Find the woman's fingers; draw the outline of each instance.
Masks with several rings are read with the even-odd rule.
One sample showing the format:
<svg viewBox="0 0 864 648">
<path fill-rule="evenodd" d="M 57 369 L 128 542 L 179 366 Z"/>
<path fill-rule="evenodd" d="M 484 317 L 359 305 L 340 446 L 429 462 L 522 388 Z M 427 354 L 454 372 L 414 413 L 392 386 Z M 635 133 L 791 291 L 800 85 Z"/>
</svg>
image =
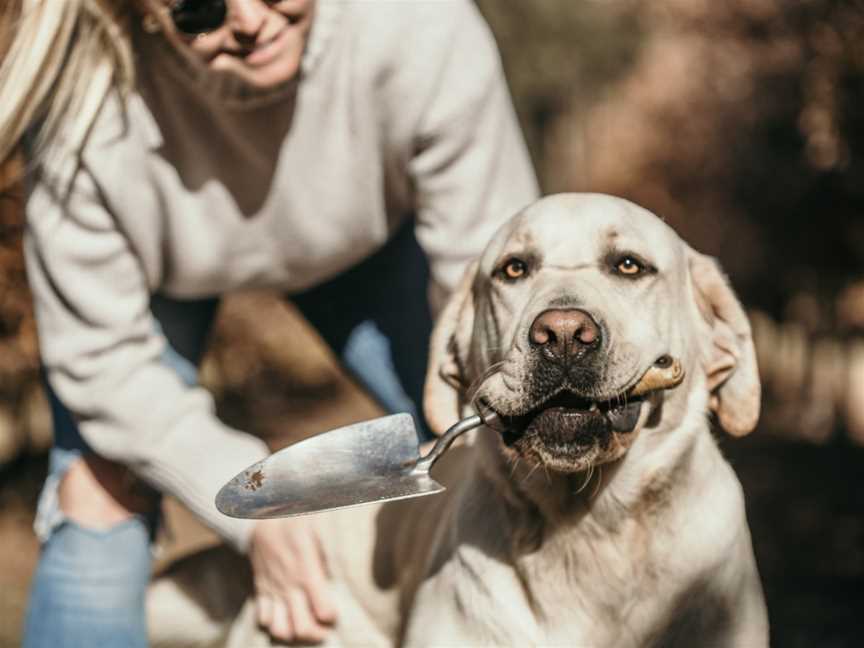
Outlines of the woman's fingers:
<svg viewBox="0 0 864 648">
<path fill-rule="evenodd" d="M 271 597 L 268 595 L 259 593 L 255 599 L 257 623 L 261 626 L 269 629 L 272 623 L 273 617 L 273 603 Z"/>
<path fill-rule="evenodd" d="M 250 556 L 253 566 L 256 594 L 257 616 L 261 625 L 267 629 L 274 638 L 283 641 L 299 640 L 317 643 L 325 639 L 331 625 L 336 621 L 336 610 L 330 589 L 325 558 L 314 526 L 305 521 L 281 520 L 260 521 L 254 529 L 250 542 Z"/>
<path fill-rule="evenodd" d="M 271 599 L 273 603 L 273 617 L 268 629 L 272 637 L 279 640 L 287 642 L 295 638 L 294 628 L 292 622 L 292 616 L 286 601 L 279 597 L 275 597 Z"/>
<path fill-rule="evenodd" d="M 290 612 L 292 629 L 297 640 L 313 643 L 320 643 L 326 638 L 327 629 L 318 622 L 310 607 L 309 599 L 305 593 L 298 589 L 293 589 L 288 596 L 288 605 Z"/>
<path fill-rule="evenodd" d="M 326 582 L 322 582 L 320 586 L 316 587 L 311 587 L 307 590 L 310 606 L 316 619 L 321 623 L 327 625 L 331 625 L 335 623 L 337 616 L 336 610 L 331 599 L 330 593 Z"/>
<path fill-rule="evenodd" d="M 256 612 L 258 623 L 264 628 L 276 639 L 283 641 L 290 641 L 294 640 L 309 643 L 320 643 L 326 639 L 328 628 L 318 620 L 312 610 L 307 594 L 302 589 L 294 588 L 283 595 L 259 594 L 256 598 Z"/>
<path fill-rule="evenodd" d="M 305 573 L 302 585 L 308 598 L 309 605 L 317 621 L 324 624 L 333 624 L 336 619 L 336 610 L 332 598 L 332 594 L 330 589 L 325 558 L 317 536 L 311 534 L 304 539 L 303 553 L 304 557 L 303 568 Z"/>
</svg>

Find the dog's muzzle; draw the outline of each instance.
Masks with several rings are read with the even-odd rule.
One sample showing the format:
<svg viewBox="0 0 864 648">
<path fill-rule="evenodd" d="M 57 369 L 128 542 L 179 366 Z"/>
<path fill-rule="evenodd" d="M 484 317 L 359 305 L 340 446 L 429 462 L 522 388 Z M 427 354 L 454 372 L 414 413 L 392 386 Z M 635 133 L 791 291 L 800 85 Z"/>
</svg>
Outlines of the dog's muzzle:
<svg viewBox="0 0 864 648">
<path fill-rule="evenodd" d="M 664 354 L 651 368 L 646 371 L 636 385 L 622 391 L 619 395 L 607 400 L 591 400 L 564 390 L 526 413 L 514 416 L 501 416 L 502 436 L 505 444 L 518 449 L 520 445 L 540 443 L 548 450 L 556 454 L 569 455 L 579 454 L 583 449 L 596 448 L 602 451 L 608 449 L 616 435 L 627 435 L 634 431 L 639 420 L 645 397 L 655 391 L 672 388 L 683 382 L 684 372 L 680 362 Z"/>
<path fill-rule="evenodd" d="M 523 436 L 532 435 L 541 435 L 545 442 L 553 444 L 582 445 L 592 445 L 609 437 L 614 432 L 626 434 L 634 430 L 638 420 L 643 400 L 641 397 L 615 399 L 611 401 L 594 401 L 577 396 L 569 392 L 562 392 L 536 408 L 520 416 L 502 417 L 502 422 L 505 427 L 503 434 L 505 443 L 510 445 Z"/>
</svg>

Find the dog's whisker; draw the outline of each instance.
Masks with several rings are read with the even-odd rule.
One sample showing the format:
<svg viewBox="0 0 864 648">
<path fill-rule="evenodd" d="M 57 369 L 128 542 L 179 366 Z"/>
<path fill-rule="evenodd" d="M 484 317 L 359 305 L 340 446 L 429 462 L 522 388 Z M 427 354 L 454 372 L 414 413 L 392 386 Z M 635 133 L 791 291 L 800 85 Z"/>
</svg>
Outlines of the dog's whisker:
<svg viewBox="0 0 864 648">
<path fill-rule="evenodd" d="M 512 462 L 512 464 L 510 474 L 510 478 L 512 479 L 515 475 L 519 462 L 519 458 L 517 455 Z"/>
<path fill-rule="evenodd" d="M 589 466 L 586 476 L 582 484 L 573 494 L 578 494 L 584 491 L 590 482 L 594 472 L 594 466 Z"/>
<path fill-rule="evenodd" d="M 475 396 L 469 401 L 472 407 L 485 421 L 490 414 L 495 414 L 496 410 L 494 406 L 480 397 L 481 396 L 475 394 Z M 503 428 L 499 423 L 497 418 L 491 418 L 493 419 L 485 424 L 493 430 L 501 431 Z"/>
<path fill-rule="evenodd" d="M 505 366 L 500 373 L 501 378 L 504 385 L 509 392 L 514 393 L 518 390 L 512 385 L 519 382 L 518 377 L 512 376 Z"/>
<path fill-rule="evenodd" d="M 507 346 L 502 344 L 503 345 L 493 346 L 488 346 L 484 347 L 484 350 L 488 353 L 501 351 L 507 348 Z"/>
<path fill-rule="evenodd" d="M 473 397 L 485 381 L 493 375 L 504 365 L 504 361 L 491 364 L 480 376 L 479 376 L 471 383 L 466 391 L 473 399 Z"/>
<path fill-rule="evenodd" d="M 599 492 L 602 484 L 603 470 L 603 466 L 599 464 L 596 468 L 597 478 L 595 488 L 589 497 L 589 499 L 594 499 Z"/>
<path fill-rule="evenodd" d="M 513 348 L 521 354 L 525 354 L 525 348 L 524 350 L 522 340 L 519 336 L 514 340 L 513 347 Z"/>
<path fill-rule="evenodd" d="M 523 479 L 521 483 L 524 486 L 526 483 L 532 476 L 537 470 L 540 466 L 540 464 L 535 464 L 529 471 L 528 473 Z"/>
</svg>

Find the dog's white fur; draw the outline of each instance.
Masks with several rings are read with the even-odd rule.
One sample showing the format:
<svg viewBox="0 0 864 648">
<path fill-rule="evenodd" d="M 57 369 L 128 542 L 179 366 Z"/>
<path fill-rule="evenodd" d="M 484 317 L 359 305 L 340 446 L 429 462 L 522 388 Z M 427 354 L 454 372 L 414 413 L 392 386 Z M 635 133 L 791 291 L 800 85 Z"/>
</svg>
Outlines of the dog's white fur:
<svg viewBox="0 0 864 648">
<path fill-rule="evenodd" d="M 433 336 L 426 399 L 427 418 L 439 431 L 483 402 L 507 416 L 534 407 L 538 393 L 527 388 L 533 367 L 527 336 L 532 321 L 551 304 L 571 303 L 593 315 L 609 339 L 604 367 L 593 388 L 598 397 L 621 393 L 663 353 L 681 359 L 688 375 L 678 388 L 646 398 L 635 431 L 617 438 L 611 451 L 591 454 L 591 466 L 549 455 L 540 434 L 539 451 L 527 456 L 504 444 L 498 431 L 482 428 L 436 463 L 435 476 L 449 487 L 443 495 L 316 516 L 339 603 L 340 620 L 327 645 L 390 645 L 767 646 L 767 616 L 752 550 L 740 484 L 719 451 L 709 428 L 708 412 L 713 412 L 722 428 L 737 436 L 751 431 L 758 417 L 759 385 L 748 321 L 715 263 L 690 249 L 658 218 L 627 201 L 606 196 L 573 194 L 547 197 L 528 208 L 501 229 L 469 272 L 441 315 Z M 223 564 L 218 551 L 182 563 L 153 584 L 149 600 L 154 645 L 270 645 L 255 625 L 247 575 Z M 614 273 L 615 254 L 633 253 L 658 271 L 635 280 Z M 501 264 L 513 257 L 531 258 L 529 272 L 517 282 L 501 279 Z"/>
</svg>

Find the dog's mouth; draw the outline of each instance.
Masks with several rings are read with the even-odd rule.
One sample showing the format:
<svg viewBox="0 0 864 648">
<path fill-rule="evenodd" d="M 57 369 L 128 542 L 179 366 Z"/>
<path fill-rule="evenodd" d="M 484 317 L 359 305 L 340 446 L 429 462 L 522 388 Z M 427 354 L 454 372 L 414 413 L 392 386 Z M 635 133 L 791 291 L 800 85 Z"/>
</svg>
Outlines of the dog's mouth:
<svg viewBox="0 0 864 648">
<path fill-rule="evenodd" d="M 663 355 L 635 382 L 610 397 L 592 398 L 580 395 L 565 385 L 551 396 L 526 411 L 508 414 L 490 407 L 496 414 L 503 444 L 521 456 L 539 461 L 552 468 L 567 471 L 581 470 L 593 464 L 611 461 L 623 455 L 632 442 L 650 394 L 677 387 L 683 381 L 685 373 L 680 362 L 668 355 Z"/>
<path fill-rule="evenodd" d="M 524 414 L 516 416 L 499 416 L 502 423 L 502 437 L 506 445 L 512 446 L 525 437 L 541 437 L 545 445 L 587 446 L 602 442 L 614 433 L 627 434 L 633 432 L 638 422 L 643 402 L 642 396 L 628 398 L 622 397 L 609 400 L 597 401 L 581 397 L 565 390 Z"/>
</svg>

